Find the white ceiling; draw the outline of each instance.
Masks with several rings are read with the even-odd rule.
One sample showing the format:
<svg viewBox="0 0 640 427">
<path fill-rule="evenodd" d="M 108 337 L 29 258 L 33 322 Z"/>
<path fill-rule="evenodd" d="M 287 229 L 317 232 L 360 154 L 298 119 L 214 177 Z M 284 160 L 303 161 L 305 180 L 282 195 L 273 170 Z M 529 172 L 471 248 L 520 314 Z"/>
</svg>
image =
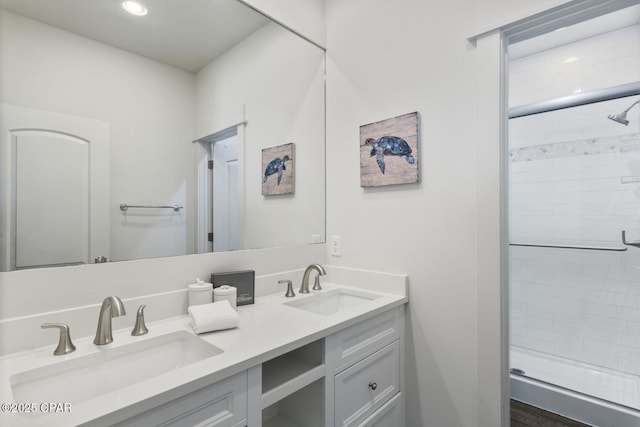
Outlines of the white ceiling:
<svg viewBox="0 0 640 427">
<path fill-rule="evenodd" d="M 131 15 L 122 8 L 122 0 L 0 0 L 1 8 L 97 41 L 150 58 L 187 71 L 196 72 L 219 55 L 267 23 L 269 19 L 236 0 L 138 0 L 148 8 L 148 15 L 141 17 Z"/>
<path fill-rule="evenodd" d="M 517 43 L 509 46 L 509 55 L 510 59 L 516 59 L 574 42 L 640 23 L 640 5 L 636 5 L 565 28 L 561 31 L 555 31 Z"/>
</svg>

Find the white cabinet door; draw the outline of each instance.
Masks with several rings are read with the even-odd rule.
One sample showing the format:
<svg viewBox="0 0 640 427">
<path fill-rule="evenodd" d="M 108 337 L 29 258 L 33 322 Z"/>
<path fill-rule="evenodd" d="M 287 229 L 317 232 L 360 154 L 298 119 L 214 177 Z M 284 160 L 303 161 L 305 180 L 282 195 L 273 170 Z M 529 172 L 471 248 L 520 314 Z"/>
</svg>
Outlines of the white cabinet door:
<svg viewBox="0 0 640 427">
<path fill-rule="evenodd" d="M 335 376 L 335 426 L 354 426 L 360 423 L 367 417 L 383 405 L 386 401 L 399 392 L 399 341 L 396 341 Z"/>
<path fill-rule="evenodd" d="M 404 322 L 403 307 L 399 307 L 357 324 L 338 332 L 334 336 L 335 347 L 334 354 L 335 373 L 337 373 L 347 368 L 367 356 L 400 338 L 402 327 L 402 323 Z"/>
<path fill-rule="evenodd" d="M 398 393 L 389 401 L 361 423 L 357 427 L 402 427 L 405 425 L 404 412 L 404 405 L 402 393 Z"/>
<path fill-rule="evenodd" d="M 246 422 L 247 412 L 247 373 L 244 372 L 194 392 L 118 424 L 117 427 L 146 427 L 150 426 L 175 427 L 235 427 Z"/>
</svg>

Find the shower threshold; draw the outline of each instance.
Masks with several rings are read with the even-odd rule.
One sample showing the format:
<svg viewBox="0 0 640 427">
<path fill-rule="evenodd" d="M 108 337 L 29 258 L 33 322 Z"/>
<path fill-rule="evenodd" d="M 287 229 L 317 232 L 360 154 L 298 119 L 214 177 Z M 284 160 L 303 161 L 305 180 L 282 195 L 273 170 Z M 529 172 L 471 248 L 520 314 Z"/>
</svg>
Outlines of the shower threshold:
<svg viewBox="0 0 640 427">
<path fill-rule="evenodd" d="M 640 410 L 640 376 L 625 373 L 547 354 L 511 345 L 510 356 L 510 364 L 515 367 L 513 374 L 522 375 L 540 381 L 620 405 L 636 410 Z"/>
</svg>

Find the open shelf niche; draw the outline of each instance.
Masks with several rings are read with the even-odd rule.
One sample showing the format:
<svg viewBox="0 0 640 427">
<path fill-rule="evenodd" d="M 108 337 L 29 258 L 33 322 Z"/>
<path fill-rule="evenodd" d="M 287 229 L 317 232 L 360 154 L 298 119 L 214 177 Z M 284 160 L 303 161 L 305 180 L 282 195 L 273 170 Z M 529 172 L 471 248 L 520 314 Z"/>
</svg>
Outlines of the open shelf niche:
<svg viewBox="0 0 640 427">
<path fill-rule="evenodd" d="M 325 425 L 324 420 L 324 381 L 321 379 L 315 381 L 299 390 L 263 409 L 262 414 L 262 427 L 322 427 Z"/>
<path fill-rule="evenodd" d="M 325 348 L 323 338 L 306 345 L 266 362 L 262 366 L 262 391 L 261 402 L 263 426 L 291 427 L 295 426 L 306 427 L 320 426 L 324 425 L 324 379 L 326 372 L 324 361 Z"/>
</svg>

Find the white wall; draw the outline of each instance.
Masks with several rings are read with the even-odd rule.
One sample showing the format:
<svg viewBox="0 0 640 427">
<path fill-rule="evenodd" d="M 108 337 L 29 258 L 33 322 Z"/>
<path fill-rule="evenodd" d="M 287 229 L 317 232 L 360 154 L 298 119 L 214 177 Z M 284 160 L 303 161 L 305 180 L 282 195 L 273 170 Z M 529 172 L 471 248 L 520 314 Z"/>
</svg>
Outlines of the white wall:
<svg viewBox="0 0 640 427">
<path fill-rule="evenodd" d="M 332 264 L 409 274 L 410 281 L 410 306 L 408 319 L 407 384 L 407 426 L 457 427 L 477 425 L 476 415 L 478 391 L 476 363 L 477 351 L 476 245 L 475 152 L 475 55 L 464 40 L 476 23 L 475 10 L 465 2 L 330 0 L 326 4 L 327 40 L 327 154 L 328 172 L 328 236 L 341 235 L 343 257 L 329 259 Z M 421 115 L 421 184 L 372 189 L 360 188 L 358 134 L 360 125 L 418 110 Z"/>
<path fill-rule="evenodd" d="M 476 183 L 476 170 L 486 170 L 488 165 L 499 176 L 498 159 L 476 151 L 476 127 L 490 125 L 476 122 L 476 95 L 482 88 L 477 85 L 485 76 L 478 77 L 479 68 L 475 50 L 465 39 L 479 30 L 531 14 L 531 1 L 490 0 L 441 2 L 365 0 L 327 0 L 325 10 L 327 33 L 327 195 L 327 236 L 341 235 L 343 257 L 328 259 L 331 264 L 375 269 L 408 274 L 410 281 L 407 366 L 407 425 L 428 427 L 495 426 L 500 417 L 499 371 L 495 368 L 501 357 L 499 323 L 489 338 L 493 346 L 483 346 L 484 337 L 478 333 L 492 327 L 495 317 L 489 316 L 480 303 L 500 307 L 500 282 L 478 283 L 479 260 L 500 265 L 500 254 L 496 247 L 477 247 L 479 228 L 491 223 L 498 241 L 499 208 L 484 209 L 484 205 L 499 199 L 499 179 L 491 189 Z M 359 185 L 358 130 L 360 125 L 417 110 L 421 115 L 421 184 L 363 190 Z M 536 3 L 537 11 L 563 2 Z M 497 138 L 490 149 L 496 154 L 500 151 Z M 487 189 L 490 201 L 479 197 Z M 480 295 L 478 289 L 489 289 L 492 293 Z M 484 372 L 493 373 L 488 384 Z M 498 92 L 487 94 L 498 100 Z"/>
<path fill-rule="evenodd" d="M 193 187 L 192 152 L 194 105 L 194 75 L 8 12 L 0 14 L 0 88 L 0 102 L 102 120 L 110 124 L 111 214 L 111 260 L 135 259 L 141 257 L 187 254 L 187 219 L 190 214 L 187 208 L 177 215 L 168 209 L 152 216 L 149 212 L 131 211 L 125 217 L 119 209 L 120 203 L 161 205 L 177 203 L 188 207 L 188 189 Z"/>
<path fill-rule="evenodd" d="M 244 107 L 247 123 L 239 149 L 242 153 L 244 170 L 244 216 L 241 227 L 243 234 L 242 248 L 255 248 L 312 242 L 312 235 L 317 234 L 324 240 L 325 213 L 324 205 L 325 195 L 324 180 L 319 178 L 324 174 L 324 51 L 275 23 L 268 23 L 197 73 L 196 90 L 196 130 L 198 137 L 203 137 L 226 126 L 218 120 L 230 111 L 236 111 Z M 262 196 L 262 149 L 294 142 L 295 195 Z M 236 123 L 232 120 L 228 125 Z"/>
</svg>

